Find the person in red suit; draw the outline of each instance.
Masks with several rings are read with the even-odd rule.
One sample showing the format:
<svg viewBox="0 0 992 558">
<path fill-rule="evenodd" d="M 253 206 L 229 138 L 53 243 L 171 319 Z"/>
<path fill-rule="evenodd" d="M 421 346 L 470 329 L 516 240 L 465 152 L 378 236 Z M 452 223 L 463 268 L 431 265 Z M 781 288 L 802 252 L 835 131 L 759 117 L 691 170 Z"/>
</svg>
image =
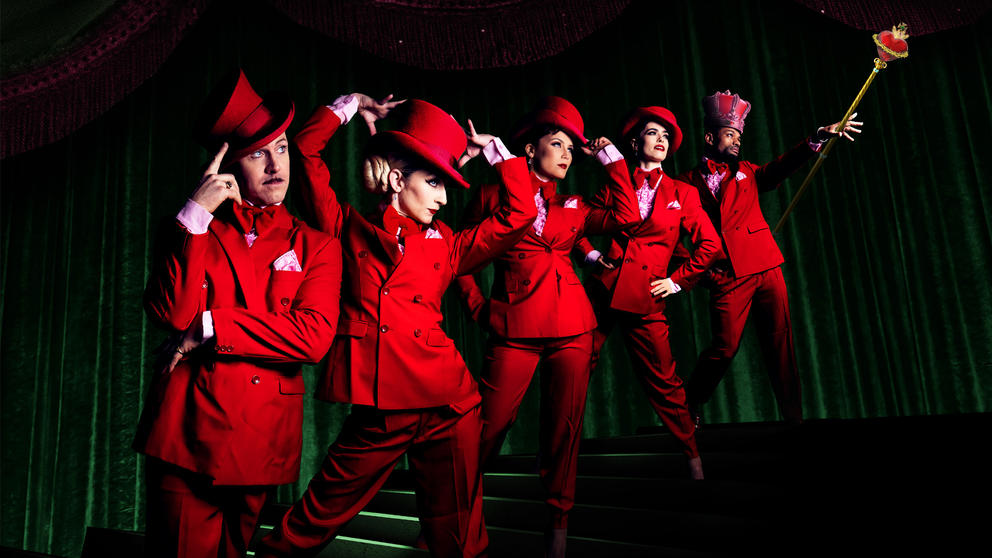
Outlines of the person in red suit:
<svg viewBox="0 0 992 558">
<path fill-rule="evenodd" d="M 352 412 L 304 494 L 262 542 L 256 556 L 314 555 L 376 494 L 399 459 L 406 453 L 417 484 L 418 510 L 428 549 L 435 556 L 483 556 L 488 545 L 483 521 L 479 451 L 481 429 L 478 387 L 455 346 L 442 328 L 441 298 L 455 277 L 474 272 L 515 244 L 536 217 L 525 161 L 510 154 L 497 137 L 476 133 L 469 120 L 470 139 L 449 114 L 424 100 L 409 100 L 399 107 L 400 121 L 396 129 L 374 134 L 367 147 L 363 169 L 363 186 L 380 197 L 380 204 L 366 216 L 339 200 L 329 185 L 330 174 L 320 154 L 337 129 L 359 112 L 371 127 L 397 105 L 388 98 L 377 103 L 365 95 L 355 94 L 340 98 L 330 107 L 318 107 L 294 141 L 301 154 L 307 203 L 314 211 L 320 229 L 342 239 L 344 264 L 341 317 L 328 368 L 317 389 L 320 399 L 353 404 Z M 503 202 L 479 223 L 456 233 L 434 216 L 446 203 L 446 186 L 469 186 L 455 167 L 483 151 L 499 175 Z"/>
<path fill-rule="evenodd" d="M 151 556 L 188 557 L 243 557 L 270 487 L 295 481 L 299 475 L 304 386 L 300 364 L 318 362 L 330 347 L 338 320 L 341 271 L 341 243 L 293 218 L 282 204 L 289 185 L 289 145 L 285 131 L 294 116 L 293 103 L 283 94 L 257 95 L 241 71 L 216 86 L 202 109 L 197 126 L 199 139 L 214 155 L 189 200 L 161 236 L 144 299 L 146 313 L 153 322 L 175 332 L 149 390 L 133 447 L 147 456 L 146 553 Z"/>
<path fill-rule="evenodd" d="M 691 479 L 703 479 L 702 465 L 695 439 L 695 426 L 688 410 L 682 381 L 676 374 L 669 341 L 667 320 L 664 313 L 665 298 L 692 287 L 717 255 L 720 246 L 718 237 L 702 208 L 695 188 L 664 173 L 661 164 L 682 144 L 682 132 L 673 113 L 664 107 L 637 107 L 621 122 L 621 140 L 629 144 L 637 161 L 632 173 L 642 223 L 614 234 L 608 253 L 604 257 L 584 238 L 578 246 L 587 261 L 599 264 L 585 286 L 596 311 L 598 326 L 594 332 L 592 369 L 597 365 L 599 353 L 609 334 L 617 325 L 621 329 L 635 372 L 660 419 L 683 444 L 688 458 Z M 687 236 L 695 249 L 669 276 L 669 263 L 682 236 Z M 592 201 L 595 206 L 607 202 L 601 195 Z"/>
<path fill-rule="evenodd" d="M 473 276 L 465 275 L 456 282 L 474 318 L 490 331 L 482 379 L 483 415 L 482 460 L 497 453 L 505 432 L 509 429 L 540 360 L 545 360 L 546 370 L 542 374 L 541 477 L 547 491 L 550 515 L 547 531 L 548 555 L 559 556 L 564 553 L 568 512 L 573 506 L 577 456 L 587 389 L 595 316 L 568 255 L 581 235 L 607 233 L 638 222 L 637 204 L 621 154 L 605 137 L 589 142 L 583 135 L 583 118 L 572 104 L 560 97 L 548 97 L 519 123 L 513 136 L 516 151 L 525 153 L 529 169 L 528 198 L 539 214 L 522 239 L 495 261 L 495 278 L 490 297 L 487 301 Z M 609 178 L 603 207 L 590 206 L 579 196 L 560 193 L 556 188 L 571 166 L 577 145 L 588 155 L 594 155 L 606 168 Z M 481 188 L 466 210 L 465 222 L 476 224 L 499 207 L 499 190 L 495 185 Z"/>
<path fill-rule="evenodd" d="M 842 131 L 837 123 L 823 127 L 769 163 L 760 166 L 739 158 L 745 119 L 751 108 L 750 103 L 727 91 L 703 98 L 704 128 L 703 158 L 699 165 L 678 178 L 696 187 L 703 207 L 721 238 L 722 248 L 704 283 L 710 290 L 712 341 L 701 353 L 686 388 L 689 406 L 698 426 L 700 406 L 708 401 L 738 350 L 743 329 L 750 312 L 754 311 L 756 329 L 774 392 L 782 414 L 788 423 L 799 423 L 803 419 L 800 384 L 794 349 L 786 285 L 780 267 L 784 260 L 760 208 L 758 194 L 772 190 L 820 151 L 827 139 L 842 135 L 853 142 L 849 132 L 860 133 L 861 122 L 850 120 Z"/>
</svg>

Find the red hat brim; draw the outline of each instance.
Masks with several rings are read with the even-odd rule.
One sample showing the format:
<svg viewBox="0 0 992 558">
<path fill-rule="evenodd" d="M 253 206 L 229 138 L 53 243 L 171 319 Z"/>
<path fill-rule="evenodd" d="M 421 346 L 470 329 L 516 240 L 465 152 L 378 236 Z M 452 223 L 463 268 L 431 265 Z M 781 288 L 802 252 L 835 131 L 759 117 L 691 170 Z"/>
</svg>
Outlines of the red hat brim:
<svg viewBox="0 0 992 558">
<path fill-rule="evenodd" d="M 236 161 L 273 141 L 289 127 L 295 115 L 295 105 L 286 93 L 279 92 L 268 93 L 264 98 L 263 103 L 273 116 L 272 121 L 273 125 L 267 126 L 250 138 L 235 145 L 230 145 L 222 165 L 225 166 Z"/>
<path fill-rule="evenodd" d="M 575 125 L 570 121 L 557 112 L 547 109 L 541 109 L 528 115 L 518 125 L 515 132 L 511 136 L 511 141 L 515 143 L 528 132 L 534 128 L 541 125 L 551 125 L 560 128 L 570 136 L 578 145 L 582 146 L 586 145 L 590 142 Z"/>
<path fill-rule="evenodd" d="M 647 120 L 656 121 L 664 125 L 671 134 L 671 150 L 673 153 L 677 151 L 681 145 L 683 137 L 682 131 L 678 125 L 674 115 L 671 111 L 663 107 L 649 106 L 651 107 L 640 107 L 636 108 L 626 117 L 621 126 L 620 136 L 623 141 L 627 141 L 640 130 L 634 130 L 634 127 L 640 122 Z"/>
<path fill-rule="evenodd" d="M 369 144 L 371 148 L 382 146 L 387 148 L 398 147 L 405 149 L 413 153 L 456 183 L 465 188 L 470 188 L 469 184 L 456 169 L 451 162 L 451 155 L 441 148 L 435 148 L 411 135 L 401 131 L 381 131 L 372 137 Z"/>
</svg>

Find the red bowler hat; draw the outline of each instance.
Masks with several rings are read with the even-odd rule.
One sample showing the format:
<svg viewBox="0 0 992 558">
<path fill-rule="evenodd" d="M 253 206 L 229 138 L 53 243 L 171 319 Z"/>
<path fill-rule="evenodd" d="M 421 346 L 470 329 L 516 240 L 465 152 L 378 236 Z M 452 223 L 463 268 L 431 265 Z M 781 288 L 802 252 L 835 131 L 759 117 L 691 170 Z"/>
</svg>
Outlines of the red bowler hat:
<svg viewBox="0 0 992 558">
<path fill-rule="evenodd" d="M 590 141 L 583 135 L 584 123 L 580 113 L 569 101 L 557 96 L 550 96 L 543 99 L 538 105 L 536 109 L 522 118 L 517 124 L 514 132 L 511 136 L 511 141 L 515 143 L 528 132 L 538 125 L 550 125 L 560 128 L 573 138 L 579 145 L 586 145 Z"/>
<path fill-rule="evenodd" d="M 732 127 L 742 134 L 745 120 L 751 108 L 751 104 L 728 90 L 724 92 L 716 92 L 712 95 L 701 99 L 704 111 L 704 127 L 709 128 Z"/>
<path fill-rule="evenodd" d="M 469 185 L 457 170 L 457 161 L 466 150 L 467 141 L 465 132 L 450 114 L 430 103 L 417 99 L 409 99 L 397 108 L 394 113 L 398 118 L 399 124 L 397 129 L 379 132 L 370 139 L 370 147 L 382 147 L 389 148 L 397 146 L 412 152 L 462 186 L 468 189 Z"/>
<path fill-rule="evenodd" d="M 285 131 L 292 120 L 295 111 L 293 103 L 285 93 L 269 93 L 263 98 L 256 93 L 249 83 L 243 71 L 239 69 L 223 79 L 215 86 L 202 106 L 194 127 L 194 137 L 210 152 L 216 152 L 224 142 L 228 142 L 229 148 L 221 165 L 226 165 L 269 143 Z"/>
<path fill-rule="evenodd" d="M 647 107 L 638 107 L 634 109 L 626 116 L 621 125 L 620 136 L 624 141 L 641 131 L 633 128 L 639 123 L 645 121 L 655 121 L 665 126 L 671 135 L 671 153 L 677 151 L 681 144 L 683 137 L 682 131 L 678 125 L 675 115 L 667 108 L 656 106 L 649 106 Z"/>
</svg>

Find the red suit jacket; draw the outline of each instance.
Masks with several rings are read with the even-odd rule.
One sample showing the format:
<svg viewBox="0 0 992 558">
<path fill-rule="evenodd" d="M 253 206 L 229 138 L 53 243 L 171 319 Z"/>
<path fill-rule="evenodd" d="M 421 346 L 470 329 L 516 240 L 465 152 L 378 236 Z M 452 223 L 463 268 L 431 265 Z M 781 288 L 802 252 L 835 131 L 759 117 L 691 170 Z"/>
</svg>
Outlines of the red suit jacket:
<svg viewBox="0 0 992 558">
<path fill-rule="evenodd" d="M 705 166 L 700 165 L 677 178 L 696 187 L 703 207 L 723 241 L 722 252 L 717 259 L 729 259 L 735 275 L 741 277 L 761 272 L 781 265 L 784 259 L 761 212 L 758 194 L 775 189 L 784 180 L 811 158 L 815 152 L 805 139 L 767 165 L 759 166 L 747 161 L 740 161 L 737 173 L 730 169 L 720 185 L 719 198 L 715 197 L 707 185 L 704 175 Z"/>
<path fill-rule="evenodd" d="M 688 235 L 694 247 L 692 254 L 669 277 L 684 289 L 692 288 L 720 251 L 719 238 L 702 209 L 696 189 L 690 185 L 662 174 L 651 213 L 639 225 L 615 234 L 606 257 L 616 263 L 614 270 L 598 266 L 592 278 L 600 281 L 610 293 L 610 307 L 617 310 L 646 315 L 664 310 L 664 298 L 651 296 L 650 281 L 668 277 L 669 263 L 683 233 Z M 584 254 L 594 249 L 587 239 L 582 239 L 580 246 Z M 600 204 L 604 201 L 598 195 L 591 203 Z"/>
<path fill-rule="evenodd" d="M 274 225 L 249 247 L 227 204 L 217 210 L 206 234 L 192 235 L 176 221 L 163 243 L 167 253 L 158 258 L 145 292 L 145 309 L 151 320 L 176 332 L 186 331 L 210 309 L 216 337 L 182 361 L 172 372 L 154 378 L 139 425 L 134 447 L 140 452 L 211 477 L 217 485 L 267 485 L 294 482 L 299 474 L 304 385 L 300 371 L 301 363 L 317 363 L 329 349 L 337 322 L 341 269 L 340 243 L 294 219 L 282 205 L 275 212 Z M 273 270 L 273 261 L 293 249 L 303 271 Z"/>
<path fill-rule="evenodd" d="M 640 221 L 636 198 L 623 160 L 606 165 L 609 178 L 608 185 L 601 190 L 604 203 L 599 207 L 590 206 L 581 197 L 557 194 L 555 182 L 542 182 L 532 175 L 529 179 L 528 202 L 534 208 L 533 196 L 540 187 L 548 203 L 547 219 L 540 236 L 530 226 L 520 241 L 495 261 L 494 282 L 489 303 L 488 324 L 495 333 L 505 338 L 557 338 L 577 335 L 596 328 L 596 320 L 588 298 L 569 258 L 569 254 L 577 240 L 586 234 L 602 234 L 635 224 Z M 499 192 L 495 186 L 485 186 L 468 206 L 465 217 L 466 223 L 476 223 L 499 207 Z M 473 276 L 458 277 L 458 287 L 474 317 L 478 319 L 486 300 Z"/>
<path fill-rule="evenodd" d="M 441 302 L 443 294 L 457 275 L 472 273 L 517 242 L 536 217 L 525 160 L 517 157 L 494 166 L 506 188 L 504 196 L 508 203 L 494 207 L 492 214 L 477 225 L 456 233 L 435 218 L 431 229 L 405 236 L 403 253 L 395 236 L 382 230 L 381 215 L 365 218 L 349 205 L 340 203 L 329 184 L 329 171 L 319 155 L 341 122 L 327 107 L 319 107 L 294 140 L 302 155 L 307 199 L 316 214 L 319 228 L 342 238 L 344 265 L 341 314 L 337 337 L 331 351 L 330 365 L 318 388 L 318 398 L 388 409 L 412 409 L 449 406 L 462 413 L 480 403 L 477 386 L 452 341 L 441 328 Z"/>
</svg>

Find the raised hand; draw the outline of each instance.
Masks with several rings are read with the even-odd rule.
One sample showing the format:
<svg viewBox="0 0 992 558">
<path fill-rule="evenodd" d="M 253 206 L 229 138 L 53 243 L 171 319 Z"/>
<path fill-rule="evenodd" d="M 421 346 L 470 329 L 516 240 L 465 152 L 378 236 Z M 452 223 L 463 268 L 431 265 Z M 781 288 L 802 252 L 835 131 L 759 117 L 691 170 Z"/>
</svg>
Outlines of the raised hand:
<svg viewBox="0 0 992 558">
<path fill-rule="evenodd" d="M 357 112 L 361 116 L 368 126 L 371 135 L 375 135 L 377 131 L 375 125 L 376 121 L 386 117 L 394 108 L 406 100 L 392 101 L 393 96 L 391 93 L 382 99 L 377 101 L 369 96 L 361 93 L 353 93 L 359 101 Z"/>
<path fill-rule="evenodd" d="M 481 134 L 477 133 L 471 119 L 467 119 L 468 129 L 466 133 L 468 143 L 465 154 L 461 156 L 458 162 L 459 169 L 470 160 L 478 155 L 485 146 L 495 139 L 495 136 L 488 134 Z"/>
<path fill-rule="evenodd" d="M 863 122 L 854 120 L 858 113 L 854 112 L 848 120 L 843 130 L 838 130 L 841 122 L 837 122 L 817 129 L 817 135 L 816 139 L 819 141 L 825 141 L 835 137 L 842 136 L 853 142 L 854 138 L 847 133 L 850 132 L 860 134 Z"/>
<path fill-rule="evenodd" d="M 233 174 L 218 174 L 221 163 L 229 147 L 226 141 L 209 164 L 202 177 L 197 188 L 189 198 L 208 211 L 212 213 L 227 199 L 233 199 L 236 203 L 241 204 L 242 200 L 238 185 Z"/>
<path fill-rule="evenodd" d="M 604 137 L 599 137 L 589 142 L 588 144 L 581 147 L 582 151 L 588 156 L 594 155 L 607 146 L 613 144 L 610 140 Z"/>
</svg>

